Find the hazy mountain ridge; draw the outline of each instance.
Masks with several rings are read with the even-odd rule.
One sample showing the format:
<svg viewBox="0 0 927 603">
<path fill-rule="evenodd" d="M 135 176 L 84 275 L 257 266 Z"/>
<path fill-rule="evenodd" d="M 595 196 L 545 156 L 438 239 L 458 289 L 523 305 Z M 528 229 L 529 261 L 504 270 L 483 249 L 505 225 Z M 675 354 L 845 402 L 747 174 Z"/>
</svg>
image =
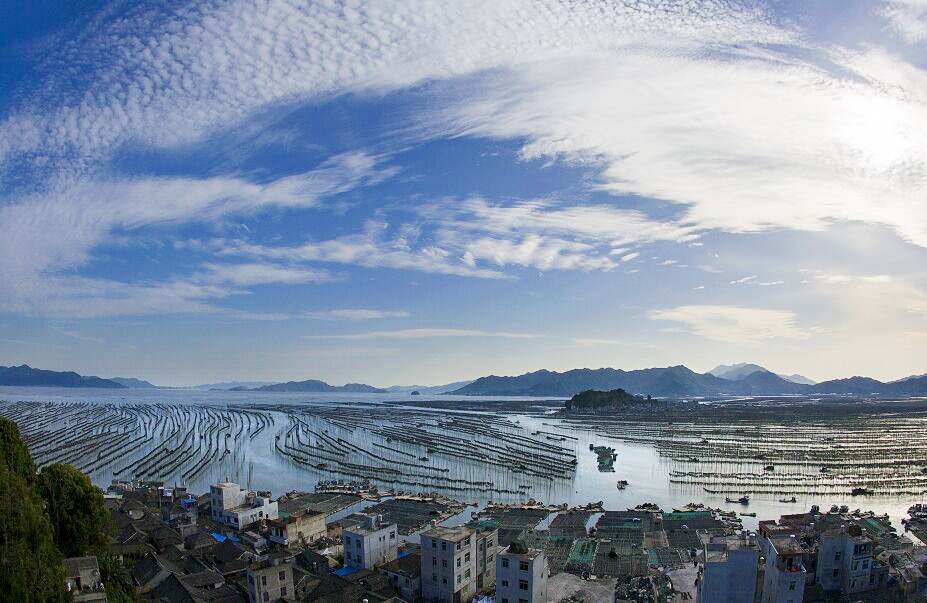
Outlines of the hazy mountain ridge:
<svg viewBox="0 0 927 603">
<path fill-rule="evenodd" d="M 55 371 L 33 368 L 24 364 L 19 366 L 6 367 L 0 366 L 0 385 L 7 386 L 67 387 L 78 388 L 125 388 L 126 386 L 111 380 L 93 376 L 84 376 L 72 371 Z"/>
<path fill-rule="evenodd" d="M 596 369 L 576 369 L 560 373 L 542 370 L 517 376 L 486 376 L 450 393 L 458 395 L 515 396 L 570 396 L 589 389 L 602 390 L 623 389 L 632 394 L 666 397 L 728 395 L 842 394 L 927 395 L 927 377 L 913 377 L 889 383 L 885 383 L 871 378 L 857 377 L 822 382 L 812 385 L 793 382 L 762 368 L 739 379 L 726 379 L 709 373 L 699 374 L 681 365 L 672 367 L 643 369 L 628 371 L 610 368 Z"/>
<path fill-rule="evenodd" d="M 145 380 L 129 377 L 110 377 L 109 380 L 120 384 L 128 388 L 139 388 L 148 389 L 157 388 L 159 387 Z"/>
<path fill-rule="evenodd" d="M 730 380 L 739 380 L 757 372 L 772 372 L 764 367 L 750 363 L 739 363 L 732 365 L 720 365 L 707 372 L 718 377 Z M 816 382 L 802 375 L 798 374 L 788 375 L 776 374 L 781 378 L 787 381 L 807 385 L 814 385 Z"/>
<path fill-rule="evenodd" d="M 383 389 L 364 384 L 352 383 L 345 384 L 344 386 L 334 386 L 319 380 L 311 379 L 303 381 L 292 381 L 263 386 L 249 390 L 250 391 L 285 392 L 338 392 L 361 393 L 388 393 Z"/>
</svg>

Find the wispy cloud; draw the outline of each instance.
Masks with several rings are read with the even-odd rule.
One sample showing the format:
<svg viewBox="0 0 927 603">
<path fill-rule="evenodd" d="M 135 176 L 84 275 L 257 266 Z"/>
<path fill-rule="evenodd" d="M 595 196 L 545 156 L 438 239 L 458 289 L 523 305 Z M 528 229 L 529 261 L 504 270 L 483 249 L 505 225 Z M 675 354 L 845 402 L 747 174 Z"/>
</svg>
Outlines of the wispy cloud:
<svg viewBox="0 0 927 603">
<path fill-rule="evenodd" d="M 376 339 L 405 339 L 474 337 L 485 338 L 528 339 L 536 339 L 543 336 L 533 334 L 445 328 L 417 328 L 387 331 L 375 331 L 351 334 L 309 335 L 304 337 L 311 339 L 340 339 L 353 340 Z"/>
<path fill-rule="evenodd" d="M 410 316 L 407 311 L 374 310 L 372 309 L 334 309 L 323 311 L 313 311 L 305 312 L 303 316 L 314 319 L 325 320 L 335 320 L 358 321 L 375 319 L 394 318 L 404 318 Z"/>
<path fill-rule="evenodd" d="M 793 312 L 777 310 L 715 305 L 687 305 L 669 309 L 649 311 L 650 320 L 675 322 L 683 324 L 694 334 L 712 340 L 752 347 L 756 346 L 767 340 L 779 338 L 796 339 L 808 339 L 812 334 L 796 325 L 796 316 Z"/>
<path fill-rule="evenodd" d="M 891 30 L 909 44 L 915 44 L 927 40 L 927 0 L 890 0 L 887 5 L 878 13 L 888 20 Z"/>
</svg>

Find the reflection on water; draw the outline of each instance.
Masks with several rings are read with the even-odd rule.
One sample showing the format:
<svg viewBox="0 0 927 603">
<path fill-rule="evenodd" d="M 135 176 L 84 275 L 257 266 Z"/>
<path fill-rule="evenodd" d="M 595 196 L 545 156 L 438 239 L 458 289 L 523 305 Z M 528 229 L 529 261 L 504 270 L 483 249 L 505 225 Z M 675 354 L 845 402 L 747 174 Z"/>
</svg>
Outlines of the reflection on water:
<svg viewBox="0 0 927 603">
<path fill-rule="evenodd" d="M 278 495 L 291 490 L 311 490 L 318 481 L 364 479 L 384 489 L 437 492 L 480 504 L 490 501 L 521 502 L 532 499 L 546 503 L 578 505 L 602 500 L 607 509 L 623 509 L 650 501 L 668 510 L 693 501 L 730 510 L 745 511 L 740 505 L 725 503 L 725 494 L 708 494 L 698 483 L 672 483 L 671 472 L 686 470 L 685 459 L 675 459 L 652 443 L 628 441 L 604 429 L 589 429 L 548 416 L 553 405 L 540 400 L 536 409 L 509 399 L 481 410 L 462 411 L 419 407 L 420 400 L 399 394 L 312 394 L 233 392 L 207 392 L 192 390 L 63 390 L 56 388 L 0 388 L 0 414 L 16 419 L 39 463 L 68 462 L 87 470 L 96 484 L 106 487 L 113 479 L 159 479 L 168 483 L 185 483 L 194 491 L 205 491 L 211 483 L 227 478 Z M 853 500 L 842 494 L 797 496 L 797 503 L 780 503 L 778 495 L 753 495 L 748 509 L 758 518 L 744 517 L 745 527 L 755 526 L 758 520 L 807 510 L 811 504 L 842 504 L 889 513 L 896 525 L 917 497 L 884 495 Z M 615 473 L 599 472 L 597 455 L 589 445 L 615 448 Z M 626 489 L 616 487 L 620 479 L 630 483 Z M 436 396 L 443 404 L 453 399 Z"/>
</svg>

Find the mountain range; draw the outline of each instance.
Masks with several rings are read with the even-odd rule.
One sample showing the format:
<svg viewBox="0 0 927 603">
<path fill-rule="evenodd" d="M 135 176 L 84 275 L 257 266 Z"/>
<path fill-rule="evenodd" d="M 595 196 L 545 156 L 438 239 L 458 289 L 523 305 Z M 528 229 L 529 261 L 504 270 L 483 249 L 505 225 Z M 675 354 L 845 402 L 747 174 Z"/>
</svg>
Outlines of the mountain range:
<svg viewBox="0 0 927 603">
<path fill-rule="evenodd" d="M 449 394 L 454 395 L 567 397 L 590 389 L 608 391 L 620 388 L 632 394 L 662 397 L 695 397 L 729 395 L 868 395 L 873 394 L 906 396 L 927 394 L 927 375 L 920 375 L 889 382 L 858 376 L 815 383 L 800 375 L 781 376 L 755 364 L 721 365 L 706 373 L 697 373 L 682 365 L 626 371 L 612 368 L 578 369 L 562 372 L 541 370 L 517 376 L 487 376 L 475 380 L 430 387 L 410 386 L 396 386 L 386 389 L 356 383 L 334 386 L 319 380 L 290 381 L 285 383 L 233 382 L 215 385 L 229 385 L 228 391 L 296 392 L 402 393 L 416 391 L 423 395 Z M 135 378 L 105 379 L 93 376 L 82 376 L 74 372 L 60 372 L 22 366 L 0 367 L 0 386 L 90 387 L 103 388 L 150 388 L 157 387 L 146 381 Z"/>
<path fill-rule="evenodd" d="M 912 377 L 887 383 L 864 377 L 854 377 L 811 384 L 794 382 L 758 366 L 756 370 L 733 373 L 738 377 L 731 379 L 717 376 L 711 373 L 697 373 L 682 365 L 626 371 L 612 368 L 592 369 L 576 369 L 560 373 L 542 370 L 517 376 L 492 376 L 484 377 L 449 393 L 455 395 L 512 396 L 544 396 L 555 397 L 570 396 L 589 389 L 608 391 L 621 388 L 630 393 L 663 397 L 693 397 L 727 395 L 851 394 L 856 395 L 927 395 L 927 376 Z"/>
<path fill-rule="evenodd" d="M 94 376 L 82 376 L 75 372 L 70 371 L 62 372 L 32 368 L 24 364 L 19 366 L 4 367 L 0 365 L 0 386 L 38 386 L 84 388 L 90 387 L 95 388 L 125 388 L 126 386 L 115 381 Z"/>
</svg>

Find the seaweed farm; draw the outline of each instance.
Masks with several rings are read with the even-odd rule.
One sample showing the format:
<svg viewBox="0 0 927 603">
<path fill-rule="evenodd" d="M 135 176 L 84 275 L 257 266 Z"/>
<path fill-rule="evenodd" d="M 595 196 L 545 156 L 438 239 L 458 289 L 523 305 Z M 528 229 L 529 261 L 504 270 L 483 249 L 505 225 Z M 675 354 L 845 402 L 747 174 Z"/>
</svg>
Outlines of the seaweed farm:
<svg viewBox="0 0 927 603">
<path fill-rule="evenodd" d="M 535 487 L 560 482 L 569 490 L 577 462 L 574 447 L 531 435 L 528 429 L 501 413 L 439 412 L 377 404 L 181 404 L 177 403 L 26 401 L 0 403 L 0 413 L 16 421 L 39 466 L 59 462 L 72 463 L 101 485 L 113 480 L 154 480 L 185 484 L 196 490 L 208 490 L 208 484 L 227 477 L 252 485 L 265 484 L 268 478 L 288 474 L 292 488 L 330 482 L 368 482 L 397 493 L 437 492 L 465 499 L 529 500 Z M 282 484 L 278 482 L 272 489 L 279 492 Z"/>
<path fill-rule="evenodd" d="M 704 405 L 692 410 L 633 416 L 588 417 L 564 420 L 565 424 L 588 429 L 605 438 L 654 447 L 662 457 L 672 462 L 668 472 L 670 484 L 695 487 L 709 494 L 779 496 L 835 496 L 848 499 L 882 495 L 918 499 L 927 491 L 927 411 L 921 401 L 795 403 L 794 399 L 772 407 L 753 402 Z"/>
<path fill-rule="evenodd" d="M 900 520 L 909 505 L 924 501 L 927 490 L 927 400 L 891 401 L 790 399 L 667 404 L 626 414 L 582 415 L 560 413 L 561 402 L 549 400 L 425 400 L 369 394 L 346 396 L 156 390 L 132 393 L 132 400 L 115 393 L 27 392 L 0 404 L 0 414 L 16 420 L 38 464 L 68 462 L 87 472 L 98 485 L 106 486 L 113 480 L 157 480 L 205 491 L 211 483 L 228 478 L 255 489 L 271 490 L 277 496 L 291 490 L 310 491 L 318 484 L 336 490 L 344 483 L 365 484 L 395 494 L 435 493 L 465 502 L 525 503 L 534 500 L 548 505 L 602 503 L 608 508 L 629 508 L 647 500 L 669 509 L 697 501 L 743 515 L 747 527 L 753 512 L 768 515 L 802 511 L 814 504 L 871 508 Z"/>
</svg>

